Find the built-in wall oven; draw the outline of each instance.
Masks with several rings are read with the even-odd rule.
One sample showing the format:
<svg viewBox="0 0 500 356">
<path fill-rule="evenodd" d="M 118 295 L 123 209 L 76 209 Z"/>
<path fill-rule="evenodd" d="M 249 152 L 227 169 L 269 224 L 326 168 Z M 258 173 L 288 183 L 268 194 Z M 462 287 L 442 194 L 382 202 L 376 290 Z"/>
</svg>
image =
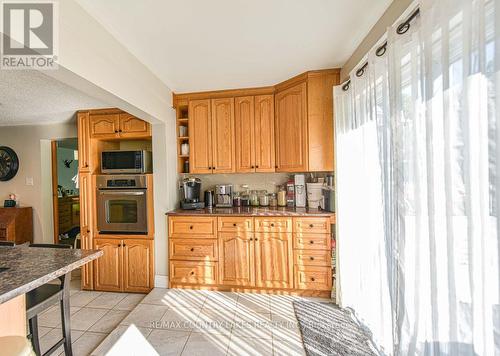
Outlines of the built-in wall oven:
<svg viewBox="0 0 500 356">
<path fill-rule="evenodd" d="M 121 233 L 142 234 L 148 234 L 147 221 L 147 208 L 148 204 L 147 183 L 146 175 L 97 175 L 96 180 L 97 196 L 96 200 L 97 206 L 97 227 L 99 232 L 115 234 Z"/>
</svg>

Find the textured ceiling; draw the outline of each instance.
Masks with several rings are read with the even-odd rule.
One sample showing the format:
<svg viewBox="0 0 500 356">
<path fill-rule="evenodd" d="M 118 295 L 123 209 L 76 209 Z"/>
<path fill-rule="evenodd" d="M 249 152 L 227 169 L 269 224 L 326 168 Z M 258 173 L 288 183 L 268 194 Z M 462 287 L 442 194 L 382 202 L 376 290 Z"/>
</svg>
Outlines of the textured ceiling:
<svg viewBox="0 0 500 356">
<path fill-rule="evenodd" d="M 108 105 L 56 80 L 37 71 L 27 70 L 0 70 L 0 126 L 20 125 L 31 124 L 40 124 L 69 121 L 73 118 L 76 111 L 81 109 L 110 107 Z"/>
<path fill-rule="evenodd" d="M 343 65 L 393 0 L 161 0 L 76 0 L 96 19 L 169 87 L 176 92 L 180 92 L 262 86 L 275 84 L 307 70 L 339 67 Z"/>
</svg>

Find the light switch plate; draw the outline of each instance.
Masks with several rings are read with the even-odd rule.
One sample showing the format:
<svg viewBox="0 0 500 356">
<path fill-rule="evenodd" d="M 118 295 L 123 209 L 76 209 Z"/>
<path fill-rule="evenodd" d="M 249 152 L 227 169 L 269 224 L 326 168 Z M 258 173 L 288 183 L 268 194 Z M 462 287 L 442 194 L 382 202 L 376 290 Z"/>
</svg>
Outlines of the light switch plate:
<svg viewBox="0 0 500 356">
<path fill-rule="evenodd" d="M 25 182 L 27 183 L 24 183 L 28 186 L 33 186 L 34 184 L 33 177 L 26 177 Z"/>
</svg>

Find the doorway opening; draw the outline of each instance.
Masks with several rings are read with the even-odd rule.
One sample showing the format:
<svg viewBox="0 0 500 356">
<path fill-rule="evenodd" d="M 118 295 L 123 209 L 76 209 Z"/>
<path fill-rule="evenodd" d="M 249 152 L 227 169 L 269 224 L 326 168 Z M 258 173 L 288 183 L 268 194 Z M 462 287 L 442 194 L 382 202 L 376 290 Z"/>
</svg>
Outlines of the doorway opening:
<svg viewBox="0 0 500 356">
<path fill-rule="evenodd" d="M 59 244 L 68 244 L 76 248 L 80 248 L 80 202 L 78 172 L 78 143 L 77 138 L 68 138 L 64 139 L 51 141 L 52 167 L 52 185 L 53 207 L 54 233 L 54 243 Z"/>
</svg>

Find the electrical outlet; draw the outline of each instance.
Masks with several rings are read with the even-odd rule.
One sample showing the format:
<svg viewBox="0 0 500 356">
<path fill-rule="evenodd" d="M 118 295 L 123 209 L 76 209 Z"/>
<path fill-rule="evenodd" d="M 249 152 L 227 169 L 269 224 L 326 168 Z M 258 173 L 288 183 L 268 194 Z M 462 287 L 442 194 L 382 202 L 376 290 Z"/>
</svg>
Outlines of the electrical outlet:
<svg viewBox="0 0 500 356">
<path fill-rule="evenodd" d="M 33 186 L 34 184 L 33 177 L 26 177 L 25 182 L 26 185 L 29 186 Z"/>
</svg>

